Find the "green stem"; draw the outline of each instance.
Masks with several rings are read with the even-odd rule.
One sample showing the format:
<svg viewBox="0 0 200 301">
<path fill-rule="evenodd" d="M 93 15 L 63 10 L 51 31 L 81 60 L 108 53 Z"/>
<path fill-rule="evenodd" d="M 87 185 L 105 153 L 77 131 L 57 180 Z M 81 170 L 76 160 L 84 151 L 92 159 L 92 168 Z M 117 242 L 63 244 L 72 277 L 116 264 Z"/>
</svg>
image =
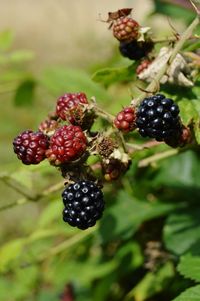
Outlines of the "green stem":
<svg viewBox="0 0 200 301">
<path fill-rule="evenodd" d="M 179 153 L 179 150 L 177 149 L 174 149 L 170 150 L 160 153 L 155 154 L 151 156 L 139 161 L 138 166 L 139 167 L 145 167 L 160 160 L 173 156 Z"/>
<path fill-rule="evenodd" d="M 113 122 L 115 118 L 114 116 L 109 113 L 105 111 L 101 108 L 95 104 L 95 111 L 96 115 L 97 115 L 102 118 L 106 120 L 110 123 L 113 124 Z"/>
<path fill-rule="evenodd" d="M 30 198 L 30 191 L 29 193 L 24 193 L 23 188 L 21 189 L 20 190 L 19 185 L 18 181 L 17 184 L 15 183 L 17 185 L 13 185 L 13 180 L 12 178 L 11 185 L 7 182 L 5 182 L 7 185 L 11 187 L 19 193 L 25 196 L 25 198 L 20 199 L 12 203 L 4 205 L 5 206 L 0 207 L 0 211 L 5 211 L 3 210 L 9 209 L 16 206 L 23 205 L 31 201 L 35 202 L 47 196 L 51 193 L 58 191 L 64 186 L 63 181 L 55 184 L 56 185 L 51 186 L 43 191 L 42 193 L 34 196 L 32 196 L 32 194 Z"/>
</svg>

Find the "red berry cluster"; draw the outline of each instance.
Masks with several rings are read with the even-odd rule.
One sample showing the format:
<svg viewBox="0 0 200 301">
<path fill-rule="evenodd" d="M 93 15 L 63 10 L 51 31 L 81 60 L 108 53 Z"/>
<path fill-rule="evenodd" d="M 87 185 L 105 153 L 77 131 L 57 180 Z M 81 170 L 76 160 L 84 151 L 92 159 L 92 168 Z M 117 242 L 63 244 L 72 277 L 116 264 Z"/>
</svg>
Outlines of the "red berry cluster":
<svg viewBox="0 0 200 301">
<path fill-rule="evenodd" d="M 81 108 L 81 105 L 88 104 L 88 101 L 86 96 L 85 93 L 66 93 L 57 100 L 56 111 L 57 116 L 61 118 L 63 120 L 70 120 L 68 121 L 72 124 L 76 124 L 76 120 L 74 114 L 73 116 L 73 111 L 76 107 L 76 109 Z"/>
<path fill-rule="evenodd" d="M 65 125 L 56 130 L 53 136 L 51 137 L 48 150 L 46 152 L 46 156 L 51 163 L 51 164 L 55 165 L 59 165 L 63 163 L 70 162 L 77 159 L 78 158 L 83 154 L 86 149 L 87 145 L 87 140 L 85 135 L 82 130 L 79 126 L 67 125 L 69 126 Z"/>
<path fill-rule="evenodd" d="M 120 130 L 124 132 L 129 132 L 136 128 L 136 123 L 135 125 L 136 118 L 135 109 L 132 107 L 127 107 L 122 110 L 122 111 L 118 113 L 114 121 L 114 125 Z"/>
<path fill-rule="evenodd" d="M 131 41 L 137 38 L 138 36 L 139 24 L 133 19 L 129 17 L 122 17 L 118 19 L 117 19 L 114 24 L 113 27 L 113 33 L 114 37 L 118 39 L 120 41 Z"/>
<path fill-rule="evenodd" d="M 40 163 L 41 161 L 45 159 L 45 153 L 48 147 L 48 140 L 46 136 L 41 132 L 34 132 L 30 130 L 26 130 L 16 137 L 13 142 L 14 151 L 17 155 L 17 156 L 23 163 L 27 165 Z"/>
<path fill-rule="evenodd" d="M 74 125 L 75 121 L 75 115 L 73 115 L 72 109 L 82 109 L 82 104 L 88 105 L 88 101 L 86 95 L 83 93 L 66 93 L 57 100 L 56 107 L 56 112 L 47 119 L 42 122 L 39 126 L 39 131 L 35 132 L 28 130 L 18 135 L 13 141 L 14 151 L 20 160 L 25 164 L 37 164 L 46 158 L 50 161 L 50 163 L 57 166 L 61 164 L 70 162 L 79 158 L 85 152 L 87 145 L 87 138 L 80 126 Z M 61 123 L 66 120 L 69 124 L 65 126 Z M 83 113 L 82 116 L 84 118 Z"/>
</svg>

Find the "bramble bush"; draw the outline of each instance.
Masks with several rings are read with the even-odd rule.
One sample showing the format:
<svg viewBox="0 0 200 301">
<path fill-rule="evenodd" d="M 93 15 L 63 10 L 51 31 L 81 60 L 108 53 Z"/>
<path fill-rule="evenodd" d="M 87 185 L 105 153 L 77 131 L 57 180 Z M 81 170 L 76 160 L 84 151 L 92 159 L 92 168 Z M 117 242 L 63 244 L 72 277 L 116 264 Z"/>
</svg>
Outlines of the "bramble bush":
<svg viewBox="0 0 200 301">
<path fill-rule="evenodd" d="M 27 52 L 8 53 L 7 47 L 12 39 L 11 33 L 5 32 L 0 35 L 0 47 L 2 51 L 1 64 L 10 64 L 12 69 L 3 80 L 14 74 L 18 79 L 14 100 L 15 105 L 22 106 L 34 100 L 34 90 L 37 85 L 56 97 L 55 105 L 36 129 L 24 129 L 13 140 L 14 151 L 19 159 L 26 165 L 10 172 L 1 172 L 0 179 L 20 196 L 15 202 L 0 206 L 1 211 L 31 203 L 43 204 L 42 211 L 29 230 L 3 243 L 0 248 L 0 294 L 1 300 L 11 301 L 16 300 L 61 300 L 65 301 L 86 300 L 185 301 L 200 301 L 200 209 L 199 200 L 200 194 L 199 155 L 200 133 L 199 39 L 198 30 L 200 12 L 196 4 L 190 3 L 194 11 L 187 14 L 185 31 L 181 34 L 175 33 L 170 37 L 155 38 L 151 28 L 142 26 L 137 20 L 137 13 L 128 8 L 109 13 L 106 22 L 118 45 L 119 51 L 108 66 L 96 71 L 91 78 L 83 71 L 69 70 L 62 68 L 50 68 L 36 79 L 22 68 L 11 65 L 15 59 L 19 65 L 32 55 Z M 137 87 L 127 99 L 119 100 L 121 88 L 133 86 Z M 22 219 L 29 219 L 30 212 L 26 211 Z M 156 0 L 157 10 L 162 12 L 162 8 Z M 169 3 L 164 8 L 171 12 Z M 111 87 L 117 96 L 113 99 Z M 120 67 L 115 66 L 120 59 Z M 173 13 L 179 13 L 178 7 Z"/>
</svg>

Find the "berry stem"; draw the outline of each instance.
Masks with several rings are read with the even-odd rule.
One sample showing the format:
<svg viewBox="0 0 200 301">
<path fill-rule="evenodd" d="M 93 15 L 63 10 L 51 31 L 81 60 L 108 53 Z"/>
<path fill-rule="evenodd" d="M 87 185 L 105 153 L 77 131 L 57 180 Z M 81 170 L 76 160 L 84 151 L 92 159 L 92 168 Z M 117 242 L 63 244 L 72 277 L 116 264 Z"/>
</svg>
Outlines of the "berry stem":
<svg viewBox="0 0 200 301">
<path fill-rule="evenodd" d="M 162 142 L 159 142 L 155 140 L 152 140 L 140 145 L 138 144 L 126 143 L 126 145 L 129 149 L 130 151 L 134 150 L 132 151 L 137 151 L 141 150 L 148 149 L 155 147 L 162 144 Z"/>
<path fill-rule="evenodd" d="M 152 40 L 154 44 L 159 43 L 166 43 L 175 42 L 179 41 L 179 36 L 176 37 L 174 36 L 166 38 L 157 38 L 159 39 L 153 38 Z M 199 40 L 200 38 L 197 36 L 191 36 L 186 40 L 197 40 L 195 39 Z"/>
<path fill-rule="evenodd" d="M 153 81 L 149 84 L 145 90 L 147 91 L 142 93 L 141 94 L 137 99 L 133 99 L 131 103 L 134 105 L 138 104 L 140 102 L 146 97 L 148 93 L 152 93 L 153 91 L 157 90 L 157 88 L 161 79 L 166 72 L 172 62 L 176 56 L 183 46 L 186 40 L 191 36 L 193 31 L 195 28 L 199 23 L 199 16 L 197 16 L 185 31 L 180 37 L 179 41 L 176 43 L 174 48 L 173 49 L 171 54 L 166 62 L 161 68 L 155 77 Z"/>
<path fill-rule="evenodd" d="M 113 115 L 105 111 L 101 108 L 95 103 L 94 102 L 94 106 L 96 115 L 106 120 L 110 123 L 113 124 L 113 122 L 115 118 Z"/>
</svg>

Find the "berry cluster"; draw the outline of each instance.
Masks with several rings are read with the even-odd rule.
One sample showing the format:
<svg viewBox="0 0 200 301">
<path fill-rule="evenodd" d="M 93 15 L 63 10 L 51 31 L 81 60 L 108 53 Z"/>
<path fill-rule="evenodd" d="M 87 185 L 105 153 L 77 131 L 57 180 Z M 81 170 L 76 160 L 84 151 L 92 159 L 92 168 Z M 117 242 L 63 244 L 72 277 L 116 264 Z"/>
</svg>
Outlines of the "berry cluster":
<svg viewBox="0 0 200 301">
<path fill-rule="evenodd" d="M 124 132 L 129 132 L 133 130 L 136 126 L 135 122 L 136 118 L 135 109 L 132 107 L 127 107 L 122 110 L 122 111 L 118 113 L 116 117 L 115 116 L 114 124 L 118 129 Z"/>
<path fill-rule="evenodd" d="M 110 13 L 112 15 L 116 17 L 111 18 L 109 14 L 108 22 L 114 22 L 110 25 L 113 29 L 113 35 L 119 42 L 119 50 L 122 56 L 129 58 L 131 60 L 139 60 L 146 56 L 150 53 L 154 46 L 153 42 L 148 36 L 144 36 L 142 28 L 133 18 L 128 16 L 132 10 L 127 10 L 119 10 L 118 12 Z"/>
<path fill-rule="evenodd" d="M 27 165 L 40 163 L 41 161 L 45 159 L 45 153 L 48 147 L 48 140 L 46 136 L 41 132 L 34 132 L 30 130 L 26 130 L 16 137 L 13 142 L 14 151 L 22 162 Z"/>
<path fill-rule="evenodd" d="M 86 149 L 87 145 L 87 140 L 85 135 L 79 126 L 67 125 L 65 125 L 57 129 L 50 139 L 50 144 L 49 148 L 46 152 L 46 156 L 53 165 L 58 165 L 76 160 L 76 159 L 80 158 Z"/>
<path fill-rule="evenodd" d="M 68 223 L 72 226 L 84 230 L 95 225 L 97 220 L 101 218 L 104 208 L 104 203 L 102 191 L 99 189 L 95 183 L 87 180 L 82 180 L 70 185 L 62 192 L 63 202 L 65 207 L 63 211 L 63 220 Z"/>
<path fill-rule="evenodd" d="M 150 41 L 145 41 L 139 42 L 135 40 L 128 42 L 121 42 L 119 48 L 121 55 L 128 58 L 131 60 L 139 60 L 148 55 L 148 54 L 153 48 L 154 44 L 149 40 Z"/>
<path fill-rule="evenodd" d="M 51 165 L 57 166 L 60 170 L 63 177 L 74 184 L 69 185 L 64 191 L 62 195 L 65 208 L 63 212 L 63 219 L 71 225 L 83 229 L 94 226 L 96 222 L 102 215 L 104 208 L 103 194 L 96 184 L 92 181 L 87 180 L 77 181 L 79 177 L 88 179 L 92 177 L 85 163 L 87 156 L 89 144 L 89 140 L 95 140 L 90 134 L 90 128 L 94 120 L 94 115 L 92 109 L 89 105 L 86 95 L 83 93 L 67 93 L 57 99 L 55 113 L 49 115 L 49 117 L 40 124 L 38 133 L 30 130 L 24 131 L 15 138 L 13 142 L 14 151 L 20 160 L 25 164 L 39 164 L 43 159 L 47 158 Z M 104 147 L 100 144 L 101 152 Z M 86 124 L 82 121 L 86 119 Z M 111 153 L 112 149 L 108 152 Z M 104 141 L 107 141 L 105 137 Z"/>
<path fill-rule="evenodd" d="M 120 42 L 123 41 L 131 41 L 137 38 L 139 33 L 138 31 L 139 29 L 139 25 L 136 21 L 129 17 L 122 17 L 118 19 L 117 19 L 113 27 L 113 33 L 114 37 L 118 39 Z"/>
<path fill-rule="evenodd" d="M 150 137 L 174 147 L 182 146 L 191 141 L 191 130 L 183 125 L 179 116 L 179 107 L 173 100 L 160 94 L 144 98 L 137 108 L 132 104 L 122 109 L 114 118 L 97 106 L 96 102 L 90 104 L 85 93 L 66 93 L 57 99 L 56 105 L 53 113 L 39 125 L 39 131 L 26 130 L 17 136 L 13 142 L 14 151 L 19 159 L 25 164 L 38 164 L 46 158 L 53 166 L 57 167 L 66 181 L 66 187 L 62 194 L 63 202 L 65 207 L 63 211 L 63 220 L 72 226 L 83 230 L 95 225 L 102 215 L 105 206 L 100 183 L 104 181 L 111 181 L 116 180 L 128 170 L 131 163 L 130 154 L 130 149 L 133 145 L 128 144 L 119 132 L 127 133 L 131 132 L 137 128 L 142 137 Z M 139 60 L 148 56 L 154 45 L 152 41 L 138 23 L 129 16 L 131 9 L 123 9 L 109 14 L 107 22 L 111 22 L 114 37 L 119 41 L 119 49 L 122 55 L 132 60 Z M 101 131 L 97 132 L 92 131 L 92 126 L 98 114 L 118 130 L 111 128 L 105 133 Z M 139 74 L 145 70 L 151 62 L 149 59 L 144 59 L 137 67 L 136 73 Z M 91 155 L 97 155 L 95 163 L 89 164 L 87 159 Z"/>
<path fill-rule="evenodd" d="M 158 94 L 157 95 L 150 97 L 144 99 L 141 103 L 136 113 L 137 117 L 136 122 L 139 132 L 141 136 L 146 137 L 154 138 L 159 141 L 171 140 L 180 136 L 181 132 L 182 126 L 179 115 L 179 110 L 178 106 L 174 103 L 172 99 L 167 98 L 166 99 L 164 95 Z"/>
</svg>

